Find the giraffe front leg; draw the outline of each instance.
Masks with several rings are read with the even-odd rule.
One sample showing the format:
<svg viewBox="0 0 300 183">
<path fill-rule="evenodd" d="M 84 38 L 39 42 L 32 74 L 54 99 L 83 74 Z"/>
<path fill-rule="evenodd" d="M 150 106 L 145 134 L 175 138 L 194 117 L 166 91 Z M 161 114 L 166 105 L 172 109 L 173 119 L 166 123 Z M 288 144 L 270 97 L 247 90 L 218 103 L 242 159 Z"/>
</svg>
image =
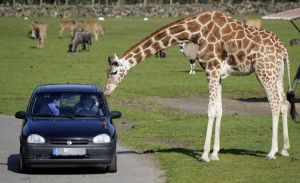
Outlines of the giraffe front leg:
<svg viewBox="0 0 300 183">
<path fill-rule="evenodd" d="M 215 77 L 217 76 L 215 74 L 214 77 L 210 77 L 208 72 L 208 74 L 207 79 L 208 77 L 209 91 L 209 95 L 208 114 L 208 124 L 207 128 L 205 141 L 203 153 L 200 159 L 199 160 L 204 162 L 208 162 L 211 160 L 209 157 L 210 148 L 213 125 L 216 114 L 216 102 L 219 100 L 217 99 L 218 93 L 219 77 Z M 218 146 L 218 143 L 215 143 L 216 146 Z M 212 159 L 216 159 L 215 156 Z"/>
<path fill-rule="evenodd" d="M 221 79 L 218 88 L 218 93 L 216 107 L 216 121 L 215 132 L 214 145 L 213 152 L 210 158 L 210 159 L 214 161 L 218 161 L 219 160 L 218 153 L 220 149 L 220 130 L 222 114 L 223 110 L 222 109 L 222 90 Z"/>
<path fill-rule="evenodd" d="M 210 162 L 209 154 L 210 150 L 211 140 L 212 130 L 213 128 L 214 116 L 209 113 L 211 112 L 208 112 L 208 123 L 206 135 L 204 147 L 203 153 L 200 159 L 199 160 L 199 161 L 206 162 Z"/>
</svg>

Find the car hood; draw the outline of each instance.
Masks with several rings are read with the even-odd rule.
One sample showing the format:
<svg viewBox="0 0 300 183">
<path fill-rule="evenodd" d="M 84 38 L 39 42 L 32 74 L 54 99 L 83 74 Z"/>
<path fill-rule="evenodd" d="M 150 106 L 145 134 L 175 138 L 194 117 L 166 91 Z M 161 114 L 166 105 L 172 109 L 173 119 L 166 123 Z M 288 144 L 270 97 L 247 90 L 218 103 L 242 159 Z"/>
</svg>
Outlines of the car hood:
<svg viewBox="0 0 300 183">
<path fill-rule="evenodd" d="M 31 134 L 38 134 L 44 137 L 45 138 L 92 138 L 100 134 L 107 133 L 107 129 L 103 128 L 103 125 L 102 120 L 98 119 L 80 119 L 73 120 L 67 119 L 56 119 L 48 120 L 50 119 L 45 120 L 41 119 L 43 120 L 33 120 L 29 121 L 26 125 L 28 125 L 28 135 Z"/>
</svg>

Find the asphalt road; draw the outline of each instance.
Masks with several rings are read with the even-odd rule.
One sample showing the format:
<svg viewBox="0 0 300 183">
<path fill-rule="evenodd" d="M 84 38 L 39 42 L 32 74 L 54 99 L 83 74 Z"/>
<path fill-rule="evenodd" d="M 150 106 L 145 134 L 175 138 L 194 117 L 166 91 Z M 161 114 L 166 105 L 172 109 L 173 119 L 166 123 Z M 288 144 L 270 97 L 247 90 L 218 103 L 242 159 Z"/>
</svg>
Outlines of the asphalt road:
<svg viewBox="0 0 300 183">
<path fill-rule="evenodd" d="M 95 182 L 116 183 L 161 183 L 165 181 L 162 171 L 159 171 L 151 156 L 146 154 L 140 154 L 119 145 L 117 149 L 118 159 L 118 173 L 106 173 L 98 169 L 81 168 L 63 169 L 46 169 L 36 170 L 29 174 L 23 174 L 19 173 L 19 140 L 18 140 L 21 128 L 21 121 L 13 117 L 0 115 L 0 183 L 81 183 L 86 182 L 91 183 Z"/>
</svg>

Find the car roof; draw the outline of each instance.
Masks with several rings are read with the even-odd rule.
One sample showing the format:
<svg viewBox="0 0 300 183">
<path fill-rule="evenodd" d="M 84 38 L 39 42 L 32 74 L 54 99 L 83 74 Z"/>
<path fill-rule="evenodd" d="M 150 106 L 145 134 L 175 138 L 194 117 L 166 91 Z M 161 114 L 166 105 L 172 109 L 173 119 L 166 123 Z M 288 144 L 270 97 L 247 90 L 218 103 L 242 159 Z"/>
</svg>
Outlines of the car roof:
<svg viewBox="0 0 300 183">
<path fill-rule="evenodd" d="M 98 86 L 97 85 L 85 84 L 44 84 L 46 85 L 41 85 L 37 86 L 35 91 L 38 92 L 93 92 L 102 93 L 102 89 Z"/>
</svg>

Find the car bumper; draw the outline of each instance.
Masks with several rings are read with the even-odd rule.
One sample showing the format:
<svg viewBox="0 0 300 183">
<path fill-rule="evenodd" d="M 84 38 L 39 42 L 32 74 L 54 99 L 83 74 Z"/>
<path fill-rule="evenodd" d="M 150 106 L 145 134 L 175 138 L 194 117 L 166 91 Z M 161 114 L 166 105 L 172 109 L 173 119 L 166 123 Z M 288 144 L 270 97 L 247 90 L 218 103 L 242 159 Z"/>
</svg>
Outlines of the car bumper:
<svg viewBox="0 0 300 183">
<path fill-rule="evenodd" d="M 27 167 L 36 168 L 45 167 L 43 168 L 52 167 L 63 167 L 61 168 L 68 167 L 105 167 L 110 166 L 113 156 L 115 155 L 117 138 L 115 138 L 111 143 L 105 144 L 96 144 L 74 145 L 61 145 L 45 144 L 41 145 L 35 144 L 25 144 L 21 145 L 21 151 L 23 160 Z M 53 148 L 67 149 L 74 148 L 85 149 L 86 153 L 83 155 L 54 155 Z"/>
</svg>

